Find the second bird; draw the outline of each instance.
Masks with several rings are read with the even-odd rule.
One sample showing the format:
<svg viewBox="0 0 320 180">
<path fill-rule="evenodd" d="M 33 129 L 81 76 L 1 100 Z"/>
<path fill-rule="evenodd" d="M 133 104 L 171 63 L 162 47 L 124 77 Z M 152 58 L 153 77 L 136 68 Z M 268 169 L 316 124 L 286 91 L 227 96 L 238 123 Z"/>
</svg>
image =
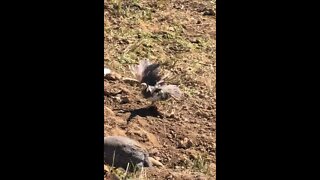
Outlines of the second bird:
<svg viewBox="0 0 320 180">
<path fill-rule="evenodd" d="M 182 93 L 177 85 L 170 85 L 165 84 L 164 80 L 165 78 L 160 75 L 160 64 L 156 63 L 152 63 L 147 60 L 143 60 L 137 65 L 132 67 L 132 65 L 130 68 L 135 77 L 136 80 L 140 83 L 141 83 L 142 93 L 143 97 L 151 101 L 153 103 L 150 105 L 154 105 L 155 102 L 159 101 L 163 101 L 168 100 L 171 96 L 175 99 L 180 99 L 182 95 Z"/>
</svg>

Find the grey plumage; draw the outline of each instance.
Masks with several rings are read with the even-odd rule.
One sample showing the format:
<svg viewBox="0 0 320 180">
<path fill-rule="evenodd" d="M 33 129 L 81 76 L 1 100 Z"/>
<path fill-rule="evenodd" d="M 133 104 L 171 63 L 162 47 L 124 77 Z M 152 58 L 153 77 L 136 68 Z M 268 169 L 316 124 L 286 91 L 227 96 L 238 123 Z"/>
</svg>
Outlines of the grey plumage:
<svg viewBox="0 0 320 180">
<path fill-rule="evenodd" d="M 111 166 L 117 167 L 121 167 L 125 170 L 129 162 L 129 171 L 133 171 L 135 166 L 136 167 L 140 168 L 143 167 L 149 167 L 153 166 L 149 159 L 149 155 L 148 153 L 140 144 L 133 140 L 129 138 L 121 136 L 110 136 L 104 138 L 104 161 Z"/>
<path fill-rule="evenodd" d="M 152 63 L 147 60 L 143 60 L 137 65 L 138 66 L 130 67 L 132 72 L 134 75 L 136 80 L 140 83 L 141 83 L 142 89 L 142 93 L 143 97 L 149 100 L 153 103 L 157 101 L 163 101 L 168 99 L 172 97 L 176 99 L 180 99 L 182 95 L 182 94 L 178 86 L 174 85 L 166 85 L 164 81 L 164 76 L 163 78 L 160 74 L 160 64 L 156 63 Z"/>
</svg>

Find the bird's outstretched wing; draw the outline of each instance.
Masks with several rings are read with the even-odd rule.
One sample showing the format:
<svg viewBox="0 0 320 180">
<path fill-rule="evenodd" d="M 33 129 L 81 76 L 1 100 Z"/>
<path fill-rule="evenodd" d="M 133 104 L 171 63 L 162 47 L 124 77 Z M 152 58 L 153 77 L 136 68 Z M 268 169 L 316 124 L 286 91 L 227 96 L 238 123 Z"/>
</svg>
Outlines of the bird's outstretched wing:
<svg viewBox="0 0 320 180">
<path fill-rule="evenodd" d="M 140 61 L 140 63 L 138 65 L 134 66 L 130 66 L 131 73 L 133 74 L 135 79 L 139 81 L 141 83 L 143 75 L 143 73 L 145 69 L 148 65 L 148 62 L 146 61 Z"/>
<path fill-rule="evenodd" d="M 182 93 L 178 86 L 174 85 L 164 85 L 160 87 L 163 92 L 165 93 L 169 93 L 173 98 L 177 100 L 181 100 L 183 94 Z"/>
<path fill-rule="evenodd" d="M 148 85 L 154 86 L 158 83 L 157 82 L 161 80 L 161 77 L 159 73 L 160 71 L 159 66 L 160 68 L 160 64 L 155 63 L 151 63 L 147 60 L 143 60 L 137 65 L 138 66 L 130 67 L 131 71 L 134 75 L 137 80 L 141 83 L 145 83 Z"/>
</svg>

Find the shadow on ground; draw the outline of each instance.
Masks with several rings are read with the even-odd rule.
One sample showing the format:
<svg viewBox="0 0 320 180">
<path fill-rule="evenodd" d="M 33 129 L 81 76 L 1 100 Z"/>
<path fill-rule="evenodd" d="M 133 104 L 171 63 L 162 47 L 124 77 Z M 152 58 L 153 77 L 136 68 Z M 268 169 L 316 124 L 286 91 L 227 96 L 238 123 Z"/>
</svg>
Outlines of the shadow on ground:
<svg viewBox="0 0 320 180">
<path fill-rule="evenodd" d="M 121 110 L 117 113 L 125 113 L 129 112 L 130 114 L 130 115 L 127 119 L 127 123 L 130 123 L 131 120 L 138 115 L 138 116 L 143 117 L 151 116 L 152 117 L 158 117 L 163 118 L 163 114 L 160 112 L 159 112 L 157 107 L 155 106 L 148 106 L 150 107 L 138 108 L 140 109 L 125 110 Z"/>
</svg>

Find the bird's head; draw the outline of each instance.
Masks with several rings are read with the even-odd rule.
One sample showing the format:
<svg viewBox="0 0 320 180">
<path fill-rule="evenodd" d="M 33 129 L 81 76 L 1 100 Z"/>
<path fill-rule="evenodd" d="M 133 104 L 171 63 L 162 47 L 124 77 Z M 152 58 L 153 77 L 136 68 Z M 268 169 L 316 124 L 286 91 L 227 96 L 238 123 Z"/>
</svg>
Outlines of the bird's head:
<svg viewBox="0 0 320 180">
<path fill-rule="evenodd" d="M 141 83 L 141 85 L 140 85 L 142 89 L 142 90 L 146 90 L 148 86 L 146 83 Z"/>
</svg>

